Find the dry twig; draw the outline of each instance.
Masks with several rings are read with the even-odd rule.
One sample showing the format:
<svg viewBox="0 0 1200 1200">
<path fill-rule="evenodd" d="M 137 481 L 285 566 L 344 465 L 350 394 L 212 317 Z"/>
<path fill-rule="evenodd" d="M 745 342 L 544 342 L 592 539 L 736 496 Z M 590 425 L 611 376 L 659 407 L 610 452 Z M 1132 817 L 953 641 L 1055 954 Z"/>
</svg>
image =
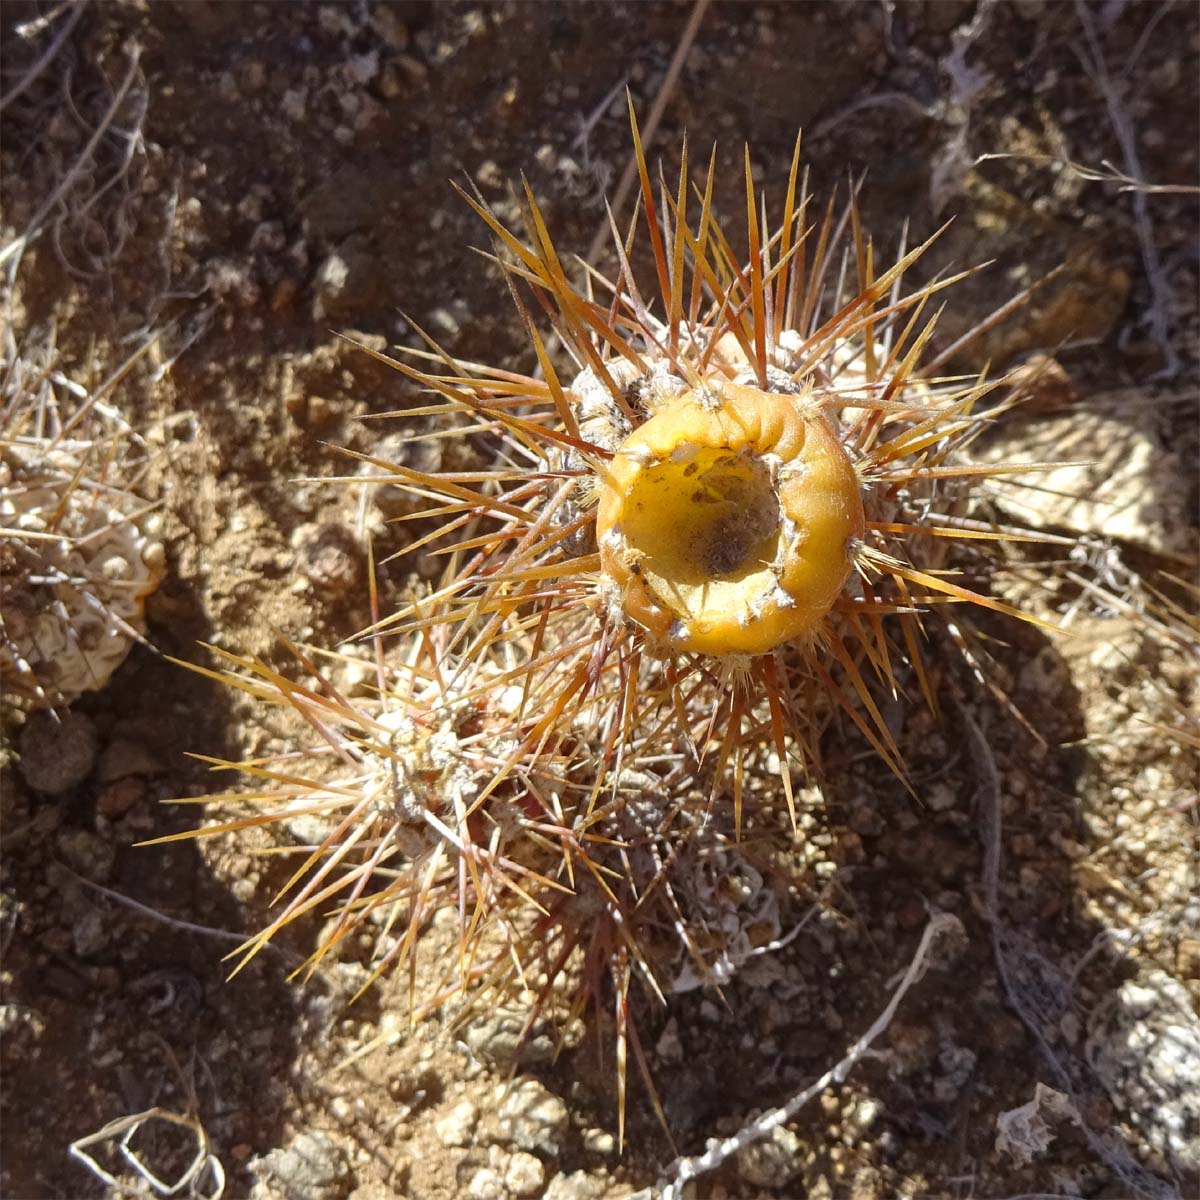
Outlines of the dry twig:
<svg viewBox="0 0 1200 1200">
<path fill-rule="evenodd" d="M 690 14 L 642 131 L 643 147 L 647 151 L 651 146 L 666 106 L 673 94 L 684 63 L 701 25 L 709 0 L 696 0 Z M 619 216 L 637 176 L 637 160 L 631 156 L 609 205 L 614 216 Z M 586 263 L 594 265 L 602 248 L 607 244 L 610 236 L 610 227 L 607 219 L 601 222 L 585 257 Z"/>
<path fill-rule="evenodd" d="M 50 227 L 48 219 L 58 206 L 62 205 L 71 190 L 95 164 L 96 151 L 121 111 L 134 85 L 140 78 L 140 48 L 135 45 L 130 51 L 126 72 L 111 101 L 83 148 L 30 220 L 22 234 L 0 249 L 0 265 L 7 265 L 7 283 L 12 286 L 25 250 Z M 140 144 L 140 123 L 145 111 L 144 95 L 139 106 L 137 120 L 133 129 L 125 133 L 126 150 L 115 173 L 100 186 L 86 203 L 84 211 L 126 175 L 136 147 Z"/>
<path fill-rule="evenodd" d="M 25 70 L 20 78 L 0 99 L 0 114 L 29 88 L 56 57 L 87 7 L 86 0 L 72 3 L 65 3 L 42 19 L 17 26 L 14 32 L 18 37 L 31 37 L 45 28 L 64 12 L 69 12 L 68 17 L 43 53 Z"/>
<path fill-rule="evenodd" d="M 1151 303 L 1147 313 L 1151 336 L 1164 355 L 1165 364 L 1158 377 L 1174 377 L 1181 369 L 1181 360 L 1172 343 L 1170 309 L 1172 298 L 1157 246 L 1144 189 L 1132 189 L 1135 226 L 1144 271 L 1151 296 Z M 1083 0 L 1076 0 L 1076 9 L 1085 35 L 1086 49 L 1075 51 L 1083 68 L 1103 96 L 1113 131 L 1120 146 L 1126 174 L 1131 180 L 1141 180 L 1144 176 L 1137 150 L 1137 141 L 1130 116 L 1118 93 L 1107 67 L 1091 9 Z"/>
<path fill-rule="evenodd" d="M 76 882 L 123 906 L 178 930 L 226 941 L 239 945 L 245 941 L 244 934 L 174 918 L 123 894 L 96 883 L 78 874 L 62 863 L 57 861 L 53 863 L 55 870 L 63 872 Z M 281 947 L 272 943 L 268 948 L 279 954 L 294 961 L 300 961 L 295 955 L 291 955 Z"/>
<path fill-rule="evenodd" d="M 68 1152 L 98 1178 L 123 1195 L 144 1196 L 145 1190 L 138 1186 L 131 1187 L 105 1167 L 86 1148 L 119 1139 L 116 1144 L 117 1155 L 155 1194 L 166 1197 L 184 1194 L 193 1200 L 221 1200 L 225 1190 L 226 1178 L 223 1164 L 211 1148 L 208 1135 L 199 1116 L 199 1104 L 190 1075 L 184 1073 L 170 1047 L 163 1042 L 161 1048 L 178 1078 L 186 1103 L 186 1110 L 183 1114 L 158 1106 L 108 1122 L 102 1128 L 71 1143 Z M 174 1182 L 163 1181 L 143 1160 L 132 1144 L 143 1126 L 157 1121 L 192 1131 L 196 1142 L 196 1151 Z"/>
<path fill-rule="evenodd" d="M 922 978 L 930 962 L 932 946 L 940 934 L 963 928 L 957 918 L 947 913 L 934 914 L 927 925 L 913 957 L 885 1008 L 870 1027 L 849 1049 L 841 1061 L 780 1107 L 768 1111 L 746 1125 L 736 1134 L 723 1140 L 711 1139 L 704 1154 L 678 1160 L 670 1169 L 665 1179 L 659 1184 L 661 1200 L 681 1200 L 686 1183 L 716 1169 L 743 1149 L 768 1137 L 775 1129 L 793 1119 L 805 1105 L 832 1085 L 844 1082 L 852 1069 L 870 1053 L 873 1043 L 889 1028 L 902 1001 L 912 986 Z M 654 1194 L 648 1191 L 637 1194 L 645 1200 Z"/>
<path fill-rule="evenodd" d="M 979 155 L 971 165 L 976 166 L 988 161 L 1001 160 L 1014 160 L 1033 164 L 1054 166 L 1063 172 L 1086 182 L 1115 183 L 1119 192 L 1133 192 L 1151 195 L 1173 194 L 1200 195 L 1200 186 L 1177 184 L 1152 184 L 1123 172 L 1108 160 L 1101 160 L 1100 169 L 1092 168 L 1068 159 L 1052 155 L 1021 154 L 1008 152 L 994 152 Z"/>
<path fill-rule="evenodd" d="M 133 1195 L 137 1194 L 101 1165 L 85 1148 L 119 1137 L 118 1148 L 120 1156 L 159 1196 L 174 1196 L 186 1191 L 186 1195 L 207 1200 L 220 1200 L 224 1193 L 225 1175 L 221 1162 L 210 1150 L 206 1132 L 195 1115 L 182 1116 L 169 1110 L 156 1107 L 111 1121 L 99 1130 L 72 1143 L 69 1152 L 98 1178 L 123 1193 Z M 164 1182 L 146 1165 L 131 1147 L 132 1140 L 145 1123 L 158 1120 L 191 1130 L 196 1135 L 197 1151 L 190 1164 L 173 1183 Z M 207 1171 L 213 1187 L 207 1192 L 200 1191 Z"/>
</svg>

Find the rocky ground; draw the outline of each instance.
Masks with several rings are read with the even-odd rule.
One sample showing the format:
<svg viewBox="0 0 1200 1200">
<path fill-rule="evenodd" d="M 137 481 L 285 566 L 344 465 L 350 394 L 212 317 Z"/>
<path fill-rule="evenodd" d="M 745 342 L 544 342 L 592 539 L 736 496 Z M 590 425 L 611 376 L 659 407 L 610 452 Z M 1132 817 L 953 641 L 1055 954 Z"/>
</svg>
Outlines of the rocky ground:
<svg viewBox="0 0 1200 1200">
<path fill-rule="evenodd" d="M 357 946 L 303 987 L 286 976 L 320 931 L 296 926 L 230 983 L 221 957 L 261 924 L 285 871 L 267 832 L 148 848 L 133 843 L 193 825 L 196 811 L 161 804 L 219 786 L 189 751 L 235 759 L 286 750 L 294 729 L 165 657 L 208 663 L 199 641 L 281 662 L 279 635 L 332 647 L 370 621 L 355 528 L 358 492 L 311 481 L 347 469 L 331 445 L 373 453 L 382 427 L 359 418 L 412 403 L 409 385 L 348 342 L 416 345 L 418 324 L 463 357 L 529 370 L 534 360 L 497 271 L 474 252 L 485 231 L 445 181 L 469 179 L 502 214 L 515 214 L 507 185 L 525 171 L 561 249 L 587 251 L 630 153 L 623 89 L 648 113 L 693 9 L 690 4 L 279 4 L 129 1 L 67 10 L 14 2 L 3 6 L 3 242 L 40 231 L 10 272 L 6 312 L 19 347 L 54 341 L 64 375 L 92 388 L 148 341 L 154 343 L 109 397 L 153 451 L 140 493 L 159 502 L 168 572 L 148 605 L 148 641 L 61 726 L 6 711 L 0 915 L 3 1151 L 0 1191 L 13 1198 L 145 1194 L 150 1188 L 107 1139 L 86 1147 L 113 1183 L 68 1154 L 71 1143 L 152 1107 L 194 1122 L 146 1124 L 130 1143 L 163 1179 L 186 1168 L 200 1127 L 232 1197 L 615 1198 L 655 1183 L 666 1164 L 790 1096 L 835 1063 L 882 1009 L 933 907 L 961 922 L 868 1060 L 774 1135 L 696 1184 L 697 1196 L 843 1196 L 1200 1195 L 1200 935 L 1195 752 L 1181 736 L 1200 676 L 1196 647 L 1150 592 L 1196 577 L 1198 180 L 1200 17 L 1190 4 L 1020 0 L 710 6 L 673 88 L 655 144 L 670 178 L 685 129 L 697 158 L 717 139 L 718 206 L 737 213 L 743 141 L 776 202 L 799 126 L 815 189 L 824 195 L 865 170 L 864 217 L 883 251 L 956 218 L 922 269 L 994 262 L 950 293 L 942 346 L 1033 280 L 1063 266 L 1032 303 L 972 346 L 960 367 L 1007 366 L 1043 350 L 1057 361 L 1030 410 L 994 433 L 996 457 L 1090 461 L 998 499 L 1015 518 L 1079 538 L 1077 548 L 1008 572 L 1008 595 L 1075 634 L 1053 637 L 999 618 L 980 621 L 1008 707 L 985 689 L 953 696 L 940 723 L 916 707 L 889 713 L 921 799 L 915 802 L 848 732 L 827 747 L 842 768 L 825 796 L 806 796 L 785 918 L 802 932 L 716 993 L 697 989 L 640 1012 L 674 1147 L 635 1081 L 622 1153 L 607 1032 L 515 1044 L 520 1017 L 501 1009 L 452 1034 L 438 1018 L 408 1027 L 409 980 L 385 980 L 347 1007 L 368 967 Z M 383 594 L 401 595 L 410 565 L 384 568 Z M 453 941 L 437 924 L 426 935 L 431 962 Z M 114 121 L 88 145 L 123 83 Z M 381 551 L 412 535 L 387 525 Z M 213 1194 L 212 1163 L 191 1190 Z M 1158 187 L 1124 190 L 1120 174 Z"/>
</svg>

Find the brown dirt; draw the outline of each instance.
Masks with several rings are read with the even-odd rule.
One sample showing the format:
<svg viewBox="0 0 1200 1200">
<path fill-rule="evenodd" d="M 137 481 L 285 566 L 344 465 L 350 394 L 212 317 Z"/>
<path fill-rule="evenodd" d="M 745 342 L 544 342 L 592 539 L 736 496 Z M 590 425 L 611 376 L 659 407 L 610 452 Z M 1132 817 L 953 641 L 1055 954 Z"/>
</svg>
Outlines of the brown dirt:
<svg viewBox="0 0 1200 1200">
<path fill-rule="evenodd" d="M 91 5 L 63 55 L 5 116 L 3 224 L 19 233 L 51 186 L 79 132 L 56 131 L 67 62 L 74 101 L 94 115 L 138 44 L 147 103 L 135 188 L 93 219 L 132 235 L 92 278 L 83 274 L 95 232 L 37 241 L 20 266 L 17 337 L 55 322 L 66 373 L 102 377 L 126 356 L 141 330 L 175 322 L 113 398 L 158 452 L 145 494 L 163 499 L 169 575 L 149 606 L 151 650 L 137 647 L 107 689 L 80 701 L 105 746 L 134 742 L 151 759 L 123 781 L 92 777 L 58 798 L 33 794 L 10 766 L 3 775 L 3 1195 L 16 1198 L 107 1194 L 66 1151 L 71 1141 L 152 1104 L 183 1111 L 185 1075 L 233 1196 L 290 1194 L 251 1165 L 310 1128 L 327 1132 L 349 1169 L 325 1191 L 293 1182 L 291 1195 L 464 1196 L 482 1168 L 507 1169 L 485 1132 L 500 1075 L 471 1061 L 435 1021 L 404 1027 L 407 981 L 386 981 L 346 1009 L 362 970 L 353 950 L 307 988 L 286 982 L 291 956 L 310 950 L 318 929 L 293 928 L 231 983 L 220 958 L 233 944 L 171 926 L 86 888 L 78 874 L 176 920 L 244 934 L 262 925 L 282 865 L 253 855 L 268 835 L 133 849 L 133 842 L 190 827 L 196 812 L 159 803 L 217 787 L 189 751 L 235 759 L 287 748 L 287 724 L 161 657 L 208 661 L 196 642 L 272 657 L 281 635 L 332 646 L 369 622 L 364 589 L 314 586 L 300 541 L 308 527 L 353 524 L 355 494 L 306 480 L 348 470 L 331 445 L 370 452 L 381 426 L 357 419 L 412 403 L 410 386 L 342 338 L 417 345 L 416 324 L 465 357 L 527 369 L 534 362 L 497 271 L 474 252 L 485 232 L 445 181 L 471 179 L 503 214 L 507 182 L 526 172 L 561 249 L 587 250 L 630 149 L 619 84 L 647 112 L 690 9 L 685 3 L 286 5 L 164 2 Z M 1030 1101 L 1038 1080 L 1062 1089 L 1042 1050 L 1081 1062 L 1089 1013 L 1122 981 L 1161 967 L 1197 1002 L 1195 758 L 1146 722 L 1171 722 L 1196 685 L 1196 659 L 1124 617 L 1085 615 L 1071 640 L 988 619 L 995 673 L 1045 747 L 999 703 L 952 690 L 941 725 L 914 707 L 890 713 L 927 806 L 916 803 L 848 734 L 829 750 L 845 767 L 807 828 L 828 866 L 790 883 L 794 917 L 820 894 L 821 918 L 777 956 L 777 971 L 641 1013 L 673 1135 L 684 1153 L 785 1097 L 833 1063 L 880 1009 L 932 906 L 957 913 L 969 934 L 961 954 L 921 983 L 873 1061 L 801 1115 L 790 1181 L 759 1187 L 730 1166 L 702 1183 L 699 1195 L 998 1196 L 1037 1191 L 1117 1198 L 1126 1187 L 1068 1121 L 1045 1153 L 1023 1168 L 995 1149 L 997 1115 Z M 1182 359 L 1174 379 L 1146 389 L 1167 359 L 1152 335 L 1152 294 L 1137 241 L 1133 196 L 1042 162 L 1005 160 L 954 170 L 948 150 L 962 134 L 964 163 L 985 152 L 1122 162 L 1102 96 L 1082 65 L 1080 17 L 1071 4 L 994 3 L 986 30 L 956 58 L 955 43 L 978 12 L 971 0 L 895 4 L 713 5 L 656 140 L 669 178 L 686 128 L 696 158 L 718 139 L 718 204 L 737 213 L 744 140 L 776 199 L 799 126 L 820 194 L 867 169 L 863 211 L 886 256 L 907 218 L 915 241 L 955 215 L 924 271 L 995 258 L 995 266 L 954 289 L 941 344 L 1060 262 L 1068 265 L 1032 306 L 971 348 L 964 369 L 1055 349 L 1084 414 L 1093 395 L 1126 386 L 1157 399 L 1128 422 L 1195 464 L 1196 198 L 1176 192 L 1146 197 L 1169 303 L 1167 345 Z M 1200 19 L 1194 6 L 1115 5 L 1091 9 L 1123 96 L 1148 181 L 1196 184 Z M 636 1084 L 623 1156 L 602 1138 L 617 1122 L 603 1035 L 536 1069 L 571 1117 L 544 1169 L 556 1196 L 622 1195 L 652 1183 L 673 1153 Z M 981 827 L 987 769 L 964 736 L 960 707 L 985 728 L 1003 792 L 1005 919 L 1068 976 L 1105 928 L 1121 935 L 1088 960 L 1037 1043 L 1004 997 L 980 905 Z M 1133 1156 L 1193 1196 L 1200 1177 L 1167 1160 L 1112 1097 L 1094 1089 L 1084 1116 L 1098 1129 L 1123 1129 Z M 483 1113 L 475 1145 L 449 1146 L 437 1123 L 468 1099 Z M 1058 616 L 1074 593 L 1048 561 L 1028 602 Z M 33 56 L 12 33 L 34 6 L 4 5 L 5 81 Z M 1160 555 L 1152 526 L 1129 560 L 1193 574 L 1195 561 Z M 388 1043 L 340 1074 L 329 1069 L 387 1032 Z M 406 567 L 385 567 L 384 594 L 400 595 Z M 183 350 L 157 382 L 154 363 Z M 1181 482 L 1196 513 L 1194 471 Z M 431 957 L 449 937 L 431 930 Z"/>
</svg>

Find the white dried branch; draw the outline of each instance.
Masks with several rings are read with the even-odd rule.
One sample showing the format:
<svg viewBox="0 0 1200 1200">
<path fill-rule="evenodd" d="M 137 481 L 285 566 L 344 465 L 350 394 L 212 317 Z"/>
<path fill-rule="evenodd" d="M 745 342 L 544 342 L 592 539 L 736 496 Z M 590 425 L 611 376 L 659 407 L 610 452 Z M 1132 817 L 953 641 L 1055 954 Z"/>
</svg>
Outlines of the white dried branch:
<svg viewBox="0 0 1200 1200">
<path fill-rule="evenodd" d="M 120 1157 L 160 1196 L 175 1196 L 187 1189 L 187 1195 L 198 1200 L 221 1200 L 225 1189 L 225 1171 L 218 1157 L 211 1152 L 206 1131 L 195 1115 L 182 1116 L 167 1109 L 155 1107 L 142 1112 L 113 1120 L 97 1131 L 70 1144 L 69 1152 L 100 1180 L 126 1194 L 136 1194 L 84 1149 L 120 1137 L 117 1146 Z M 129 1144 L 144 1124 L 155 1119 L 193 1131 L 198 1147 L 189 1165 L 173 1183 L 162 1180 L 146 1165 Z M 200 1190 L 206 1175 L 211 1179 L 211 1190 L 204 1192 Z"/>
<path fill-rule="evenodd" d="M 1144 271 L 1151 296 L 1151 303 L 1147 315 L 1151 336 L 1164 355 L 1166 366 L 1157 374 L 1161 377 L 1174 377 L 1181 369 L 1181 360 L 1171 340 L 1171 292 L 1160 258 L 1144 189 L 1133 189 L 1134 222 Z M 1077 49 L 1076 53 L 1085 71 L 1099 90 L 1105 102 L 1111 126 L 1121 150 L 1126 174 L 1135 181 L 1144 177 L 1137 149 L 1137 140 L 1129 112 L 1120 97 L 1108 70 L 1098 36 L 1092 11 L 1083 0 L 1076 0 L 1076 8 L 1086 41 L 1086 51 Z"/>
<path fill-rule="evenodd" d="M 87 0 L 76 0 L 72 3 L 61 5 L 51 13 L 40 19 L 17 26 L 14 30 L 16 36 L 27 39 L 39 33 L 63 12 L 69 10 L 69 16 L 40 57 L 33 62 L 18 81 L 0 99 L 0 112 L 27 90 L 58 54 L 87 6 Z"/>
<path fill-rule="evenodd" d="M 931 918 L 909 964 L 886 1006 L 866 1032 L 852 1044 L 844 1057 L 809 1086 L 782 1105 L 763 1114 L 742 1128 L 736 1135 L 723 1139 L 711 1139 L 704 1154 L 678 1160 L 659 1184 L 657 1191 L 662 1200 L 681 1200 L 684 1186 L 689 1182 L 716 1169 L 745 1148 L 768 1137 L 778 1127 L 793 1119 L 803 1107 L 831 1086 L 843 1082 L 855 1066 L 870 1053 L 873 1043 L 889 1028 L 905 995 L 922 977 L 928 967 L 934 942 L 942 933 L 963 930 L 960 921 L 949 913 L 938 913 Z M 640 1200 L 648 1200 L 655 1192 L 647 1191 L 639 1193 Z"/>
<path fill-rule="evenodd" d="M 14 239 L 0 250 L 0 265 L 8 263 L 8 278 L 11 285 L 24 252 L 33 241 L 45 231 L 47 218 L 92 163 L 95 152 L 119 113 L 130 90 L 140 74 L 140 47 L 134 45 L 130 52 L 130 60 L 126 73 L 109 106 L 83 149 L 32 217 L 22 235 Z"/>
<path fill-rule="evenodd" d="M 53 870 L 62 873 L 79 885 L 87 888 L 112 901 L 173 928 L 182 931 L 231 942 L 240 947 L 247 941 L 244 934 L 171 917 L 122 893 L 117 892 L 78 874 L 59 861 L 53 860 L 51 864 Z M 297 963 L 301 963 L 303 959 L 271 943 L 267 943 L 265 948 Z"/>
<path fill-rule="evenodd" d="M 1200 186 L 1181 184 L 1153 184 L 1132 176 L 1118 168 L 1107 159 L 1101 161 L 1099 169 L 1088 167 L 1072 160 L 1053 155 L 1026 154 L 1011 152 L 993 152 L 978 155 L 971 165 L 976 166 L 988 161 L 999 160 L 1014 160 L 1033 164 L 1054 166 L 1064 173 L 1087 182 L 1116 183 L 1118 192 L 1137 192 L 1149 195 L 1171 194 L 1200 195 Z"/>
</svg>

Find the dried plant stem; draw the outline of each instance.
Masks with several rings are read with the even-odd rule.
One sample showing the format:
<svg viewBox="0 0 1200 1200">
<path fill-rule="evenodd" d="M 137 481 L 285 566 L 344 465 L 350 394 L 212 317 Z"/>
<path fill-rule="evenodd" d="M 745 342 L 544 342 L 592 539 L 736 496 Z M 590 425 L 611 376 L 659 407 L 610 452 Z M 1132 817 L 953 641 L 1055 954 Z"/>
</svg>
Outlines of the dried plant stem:
<svg viewBox="0 0 1200 1200">
<path fill-rule="evenodd" d="M 86 0 L 81 0 L 70 6 L 70 14 L 42 55 L 31 65 L 9 91 L 0 98 L 0 114 L 14 100 L 21 96 L 41 74 L 57 55 L 82 15 L 87 5 Z M 68 6 L 64 6 L 45 19 L 46 24 Z"/>
<path fill-rule="evenodd" d="M 1144 189 L 1138 188 L 1133 191 L 1134 220 L 1143 266 L 1151 296 L 1148 313 L 1151 335 L 1165 357 L 1165 364 L 1158 376 L 1168 378 L 1177 375 L 1182 364 L 1171 340 L 1170 289 L 1160 258 Z M 1087 52 L 1076 51 L 1082 66 L 1103 96 L 1113 131 L 1121 150 L 1127 177 L 1140 181 L 1144 176 L 1137 150 L 1136 138 L 1128 111 L 1122 102 L 1110 76 L 1097 35 L 1093 14 L 1082 0 L 1076 0 L 1076 9 L 1086 38 Z"/>
<path fill-rule="evenodd" d="M 773 1130 L 793 1119 L 804 1106 L 832 1085 L 843 1082 L 854 1067 L 869 1053 L 874 1042 L 888 1029 L 905 995 L 924 974 L 930 960 L 933 942 L 944 932 L 962 928 L 957 918 L 947 913 L 940 913 L 933 916 L 927 925 L 911 961 L 887 1005 L 867 1031 L 850 1048 L 841 1061 L 784 1104 L 763 1114 L 729 1138 L 711 1141 L 703 1154 L 679 1160 L 671 1168 L 667 1179 L 659 1184 L 661 1200 L 681 1200 L 686 1183 L 718 1168 L 741 1150 L 769 1136 Z M 642 1192 L 639 1197 L 649 1200 L 650 1192 Z"/>
<path fill-rule="evenodd" d="M 61 862 L 54 862 L 54 868 L 71 877 L 74 881 L 119 904 L 178 930 L 227 941 L 240 945 L 246 940 L 243 934 L 174 918 L 121 893 L 94 882 L 78 874 Z M 269 949 L 297 963 L 303 961 L 271 942 Z"/>
<path fill-rule="evenodd" d="M 1136 178 L 1122 171 L 1107 159 L 1101 161 L 1099 170 L 1065 158 L 1053 155 L 992 152 L 978 155 L 972 163 L 973 168 L 985 162 L 1007 160 L 1033 164 L 1053 166 L 1072 177 L 1088 182 L 1118 184 L 1117 192 L 1136 192 L 1154 195 L 1174 194 L 1179 195 L 1200 195 L 1200 186 L 1183 184 L 1155 184 Z"/>
<path fill-rule="evenodd" d="M 131 50 L 128 69 L 109 106 L 81 153 L 31 219 L 24 233 L 0 249 L 0 266 L 12 260 L 8 268 L 9 280 L 11 285 L 25 249 L 43 232 L 45 219 L 68 191 L 78 177 L 91 161 L 97 147 L 113 122 L 139 73 L 140 47 L 135 45 Z"/>
<path fill-rule="evenodd" d="M 650 148 L 666 106 L 672 96 L 684 63 L 697 34 L 710 0 L 696 0 L 659 89 L 641 135 L 644 149 Z M 609 206 L 614 216 L 619 216 L 636 179 L 638 167 L 636 157 L 631 157 L 621 178 Z M 610 236 L 610 227 L 607 219 L 601 222 L 585 257 L 587 263 L 593 266 Z"/>
<path fill-rule="evenodd" d="M 120 1156 L 138 1176 L 159 1196 L 174 1196 L 187 1189 L 186 1195 L 207 1200 L 219 1200 L 224 1195 L 226 1176 L 219 1158 L 210 1151 L 207 1133 L 194 1115 L 183 1116 L 166 1109 L 157 1107 L 113 1120 L 97 1131 L 70 1143 L 69 1153 L 98 1179 L 128 1196 L 141 1193 L 125 1186 L 120 1179 L 104 1168 L 85 1148 L 119 1138 L 118 1147 Z M 160 1121 L 190 1130 L 196 1137 L 196 1151 L 189 1165 L 173 1183 L 162 1180 L 142 1160 L 132 1147 L 132 1142 L 143 1125 L 152 1121 Z M 204 1194 L 199 1189 L 203 1182 L 211 1183 L 211 1190 Z"/>
</svg>

